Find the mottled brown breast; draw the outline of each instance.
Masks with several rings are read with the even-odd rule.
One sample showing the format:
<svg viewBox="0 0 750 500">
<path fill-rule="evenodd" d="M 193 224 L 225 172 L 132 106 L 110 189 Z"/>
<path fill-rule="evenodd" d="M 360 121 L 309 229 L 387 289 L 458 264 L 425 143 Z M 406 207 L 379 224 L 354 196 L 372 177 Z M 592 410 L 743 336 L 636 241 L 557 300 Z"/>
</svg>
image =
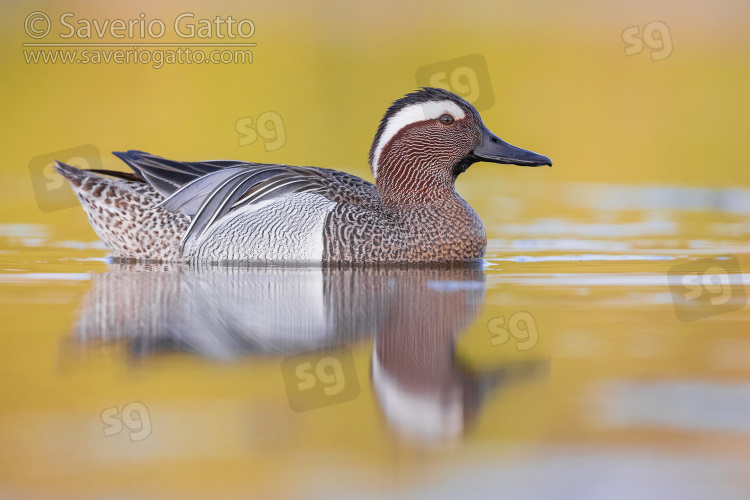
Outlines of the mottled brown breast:
<svg viewBox="0 0 750 500">
<path fill-rule="evenodd" d="M 481 259 L 486 251 L 486 234 L 479 216 L 459 195 L 425 205 L 403 207 L 367 206 L 357 206 L 341 203 L 328 215 L 324 230 L 324 243 L 323 262 L 329 263 L 340 262 L 457 262 Z"/>
</svg>

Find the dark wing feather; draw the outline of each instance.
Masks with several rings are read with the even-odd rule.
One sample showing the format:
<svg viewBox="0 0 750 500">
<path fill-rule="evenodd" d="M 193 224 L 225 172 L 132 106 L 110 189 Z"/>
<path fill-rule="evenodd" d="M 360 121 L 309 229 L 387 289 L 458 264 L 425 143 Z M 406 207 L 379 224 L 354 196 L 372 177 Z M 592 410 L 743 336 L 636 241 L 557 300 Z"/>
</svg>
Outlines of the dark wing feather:
<svg viewBox="0 0 750 500">
<path fill-rule="evenodd" d="M 116 171 L 104 169 L 85 169 L 89 172 L 104 175 L 115 178 L 131 181 L 140 182 L 144 182 L 144 179 L 143 179 L 135 173 L 129 172 Z"/>
<path fill-rule="evenodd" d="M 113 152 L 113 154 L 122 160 L 142 178 L 164 196 L 169 196 L 186 184 L 203 176 L 223 169 L 257 164 L 237 161 L 222 160 L 202 162 L 181 162 L 167 159 L 144 152 L 135 150 L 130 150 L 126 152 Z"/>
<path fill-rule="evenodd" d="M 159 205 L 168 210 L 179 211 L 191 217 L 195 215 L 204 201 L 217 187 L 237 174 L 246 171 L 246 167 L 233 167 L 213 172 L 197 178 L 182 186 Z"/>
</svg>

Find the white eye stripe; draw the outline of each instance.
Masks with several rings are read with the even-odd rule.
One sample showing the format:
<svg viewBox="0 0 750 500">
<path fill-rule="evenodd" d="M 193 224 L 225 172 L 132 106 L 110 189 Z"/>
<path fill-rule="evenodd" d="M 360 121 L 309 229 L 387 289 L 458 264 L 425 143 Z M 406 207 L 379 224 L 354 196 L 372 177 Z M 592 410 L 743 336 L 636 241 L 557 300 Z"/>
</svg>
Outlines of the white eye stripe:
<svg viewBox="0 0 750 500">
<path fill-rule="evenodd" d="M 398 132 L 406 126 L 417 122 L 439 118 L 443 114 L 450 114 L 453 118 L 457 120 L 465 117 L 465 113 L 456 103 L 446 100 L 444 101 L 433 101 L 417 104 L 413 104 L 405 107 L 399 111 L 389 119 L 374 152 L 372 167 L 374 177 L 377 178 L 378 166 L 380 155 L 383 149 Z"/>
</svg>

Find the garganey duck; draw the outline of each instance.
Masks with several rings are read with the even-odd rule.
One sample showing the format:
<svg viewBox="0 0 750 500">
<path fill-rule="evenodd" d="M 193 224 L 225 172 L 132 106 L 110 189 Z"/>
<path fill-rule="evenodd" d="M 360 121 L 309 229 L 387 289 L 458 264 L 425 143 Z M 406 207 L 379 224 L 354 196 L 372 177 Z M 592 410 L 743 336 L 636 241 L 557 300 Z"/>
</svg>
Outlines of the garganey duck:
<svg viewBox="0 0 750 500">
<path fill-rule="evenodd" d="M 368 155 L 375 185 L 353 175 L 331 169 L 233 161 L 177 162 L 139 151 L 114 153 L 132 169 L 133 173 L 81 170 L 58 162 L 55 169 L 71 183 L 95 232 L 112 251 L 115 258 L 146 260 L 201 262 L 237 261 L 278 263 L 431 262 L 456 262 L 482 259 L 486 248 L 486 234 L 479 216 L 455 190 L 455 178 L 478 161 L 527 166 L 552 165 L 548 157 L 507 144 L 488 130 L 472 105 L 453 93 L 438 88 L 423 88 L 399 99 L 390 106 L 380 123 Z"/>
</svg>

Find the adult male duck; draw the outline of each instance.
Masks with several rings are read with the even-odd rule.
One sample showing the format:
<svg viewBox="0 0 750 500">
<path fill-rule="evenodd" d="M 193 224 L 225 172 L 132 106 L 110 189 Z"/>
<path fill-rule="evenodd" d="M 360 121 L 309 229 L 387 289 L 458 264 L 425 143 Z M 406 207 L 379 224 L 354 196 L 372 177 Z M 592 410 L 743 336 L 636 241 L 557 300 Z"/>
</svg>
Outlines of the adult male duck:
<svg viewBox="0 0 750 500">
<path fill-rule="evenodd" d="M 477 161 L 526 166 L 552 165 L 548 157 L 507 144 L 488 130 L 472 105 L 453 93 L 438 88 L 424 88 L 400 98 L 389 107 L 380 123 L 368 155 L 375 185 L 353 175 L 331 169 L 233 161 L 177 162 L 139 151 L 116 153 L 135 173 L 81 170 L 58 162 L 55 169 L 71 183 L 95 231 L 117 258 L 148 260 L 199 262 L 237 261 L 291 263 L 456 262 L 482 259 L 486 248 L 486 233 L 479 216 L 455 190 L 455 178 Z"/>
</svg>

